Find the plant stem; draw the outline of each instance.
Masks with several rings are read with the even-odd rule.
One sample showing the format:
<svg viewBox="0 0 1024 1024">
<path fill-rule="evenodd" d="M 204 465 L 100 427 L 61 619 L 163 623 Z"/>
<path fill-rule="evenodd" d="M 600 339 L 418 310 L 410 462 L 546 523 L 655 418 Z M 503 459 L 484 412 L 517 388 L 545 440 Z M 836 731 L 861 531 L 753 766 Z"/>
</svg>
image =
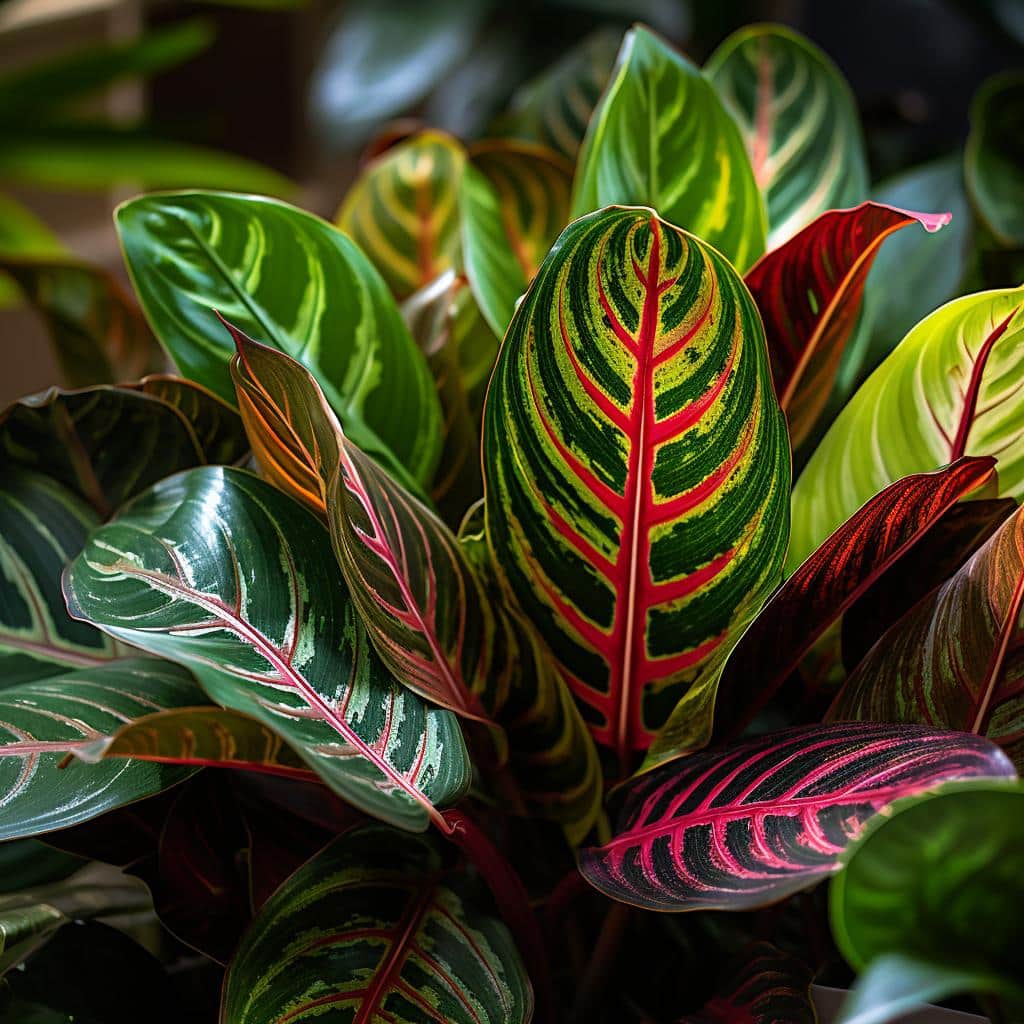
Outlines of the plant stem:
<svg viewBox="0 0 1024 1024">
<path fill-rule="evenodd" d="M 584 1024 L 592 1018 L 593 1009 L 602 993 L 618 951 L 632 908 L 627 904 L 615 903 L 609 910 L 602 925 L 594 950 L 581 983 L 571 1019 L 571 1024 Z"/>
</svg>

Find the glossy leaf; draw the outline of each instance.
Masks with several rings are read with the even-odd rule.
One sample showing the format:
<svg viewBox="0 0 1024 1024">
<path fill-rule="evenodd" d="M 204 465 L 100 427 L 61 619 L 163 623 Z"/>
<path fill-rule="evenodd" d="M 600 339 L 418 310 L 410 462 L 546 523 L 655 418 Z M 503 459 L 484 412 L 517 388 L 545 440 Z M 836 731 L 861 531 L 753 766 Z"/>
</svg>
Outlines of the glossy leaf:
<svg viewBox="0 0 1024 1024">
<path fill-rule="evenodd" d="M 49 477 L 8 467 L 0 484 L 0 688 L 60 674 L 76 668 L 99 666 L 116 656 L 116 644 L 93 627 L 69 618 L 59 586 L 63 567 L 80 552 L 89 531 L 99 522 L 96 515 L 82 500 Z"/>
<path fill-rule="evenodd" d="M 592 825 L 600 803 L 600 773 L 595 752 L 567 690 L 532 630 L 492 600 L 483 575 L 477 571 L 449 528 L 346 439 L 310 375 L 299 364 L 235 332 L 240 354 L 233 366 L 241 406 L 256 456 L 266 477 L 328 519 L 335 551 L 356 606 L 382 659 L 403 683 L 428 699 L 468 717 L 509 729 L 512 769 L 528 807 L 561 823 L 574 841 L 580 841 Z M 500 752 L 505 739 L 496 736 Z"/>
<path fill-rule="evenodd" d="M 16 281 L 26 299 L 42 316 L 50 334 L 64 381 L 71 386 L 84 386 L 133 379 L 165 369 L 165 360 L 138 307 L 112 275 L 104 270 L 64 259 L 5 256 L 0 259 L 0 268 Z"/>
<path fill-rule="evenodd" d="M 798 959 L 767 942 L 756 942 L 743 951 L 735 974 L 730 977 L 727 987 L 706 1004 L 697 1014 L 681 1017 L 678 1024 L 751 1024 L 816 1024 L 817 1018 L 809 992 L 814 973 Z"/>
<path fill-rule="evenodd" d="M 881 957 L 896 954 L 988 982 L 980 991 L 1007 994 L 1024 1008 L 1024 989 L 1021 985 L 1023 932 L 1020 917 L 1013 911 L 1024 895 L 1020 859 L 1024 829 L 1024 793 L 1019 784 L 967 783 L 895 805 L 889 814 L 876 818 L 843 857 L 844 869 L 831 886 L 830 906 L 833 934 L 842 953 L 858 971 Z M 931 997 L 940 998 L 958 990 L 950 988 Z"/>
<path fill-rule="evenodd" d="M 598 741 L 616 750 L 625 770 L 634 751 L 642 750 L 749 605 L 755 605 L 775 586 L 786 540 L 789 452 L 784 423 L 772 391 L 759 316 L 739 278 L 718 253 L 646 211 L 616 208 L 583 218 L 565 229 L 510 325 L 490 386 L 483 430 L 487 536 L 499 574 L 558 659 Z"/>
<path fill-rule="evenodd" d="M 971 131 L 965 151 L 965 178 L 971 202 L 984 223 L 1002 246 L 1024 247 L 1024 150 L 1020 139 L 1024 130 L 1024 75 L 1018 72 L 1009 72 L 989 78 L 978 90 L 971 105 Z"/>
<path fill-rule="evenodd" d="M 832 719 L 916 722 L 979 733 L 1000 744 L 1016 764 L 1024 767 L 1024 660 L 1021 649 L 1024 638 L 1024 514 L 1018 509 L 948 582 L 921 600 L 878 641 L 848 679 L 829 713 Z"/>
<path fill-rule="evenodd" d="M 824 212 L 783 245 L 765 255 L 745 277 L 764 321 L 776 390 L 787 417 L 794 448 L 807 437 L 829 399 L 845 346 L 857 327 L 865 285 L 873 261 L 883 241 L 894 232 L 916 222 L 932 233 L 950 221 L 950 214 L 916 214 L 867 202 L 856 208 Z"/>
<path fill-rule="evenodd" d="M 357 443 L 414 485 L 429 482 L 439 456 L 440 412 L 430 375 L 380 277 L 352 242 L 325 222 L 286 204 L 258 198 L 214 193 L 193 192 L 144 196 L 118 208 L 117 222 L 132 279 L 154 330 L 184 375 L 204 385 L 228 401 L 235 399 L 227 365 L 234 348 L 214 309 L 244 329 L 302 360 L 318 379 L 337 414 Z"/>
<path fill-rule="evenodd" d="M 998 457 L 999 496 L 1024 497 L 1024 390 L 1024 288 L 984 292 L 951 301 L 917 325 L 862 386 L 830 428 L 794 487 L 792 538 L 786 564 L 794 569 L 812 550 L 875 493 L 900 477 L 941 467 L 965 454 Z"/>
<path fill-rule="evenodd" d="M 626 783 L 624 802 L 611 843 L 581 852 L 580 869 L 588 881 L 613 899 L 658 911 L 739 910 L 765 906 L 811 886 L 840 869 L 840 855 L 870 818 L 900 797 L 913 795 L 955 778 L 1014 778 L 1013 766 L 995 745 L 975 736 L 913 726 L 846 724 L 795 728 L 722 751 L 701 753 L 659 768 Z"/>
<path fill-rule="evenodd" d="M 296 872 L 268 902 L 239 947 L 226 978 L 220 1018 L 222 1024 L 270 1024 L 283 1020 L 299 1022 L 333 1014 L 364 1024 L 414 1024 L 440 1019 L 449 1024 L 526 1024 L 531 1018 L 534 997 L 520 958 L 504 925 L 480 908 L 480 893 L 463 872 L 444 872 L 439 849 L 428 837 L 408 836 L 374 824 L 341 837 Z"/>
<path fill-rule="evenodd" d="M 764 195 L 768 214 L 768 249 L 779 247 L 825 211 L 858 204 L 868 197 L 868 170 L 862 134 L 854 98 L 840 71 L 826 55 L 804 37 L 779 25 L 756 25 L 743 28 L 724 41 L 709 59 L 704 71 L 740 127 L 758 186 Z"/>
<path fill-rule="evenodd" d="M 743 634 L 730 655 L 718 684 L 714 734 L 719 738 L 734 737 L 761 710 L 820 637 L 887 569 L 899 561 L 958 500 L 993 477 L 993 459 L 963 459 L 944 470 L 902 478 L 871 499 L 832 535 L 782 585 Z"/>
<path fill-rule="evenodd" d="M 398 299 L 403 299 L 459 262 L 459 191 L 466 160 L 465 150 L 454 138 L 438 132 L 424 132 L 391 148 L 365 169 L 350 190 L 336 216 L 336 223 L 367 255 Z M 247 324 L 228 316 L 248 331 Z"/>
<path fill-rule="evenodd" d="M 334 562 L 327 534 L 312 516 L 268 484 L 241 470 L 205 467 L 166 480 L 134 502 L 119 518 L 95 532 L 66 575 L 65 588 L 72 613 L 143 649 L 188 664 L 210 696 L 221 705 L 254 717 L 281 735 L 337 793 L 365 811 L 409 828 L 421 829 L 440 817 L 433 805 L 458 799 L 469 782 L 468 763 L 458 724 L 448 712 L 430 708 L 396 682 L 373 653 Z M 200 515 L 205 529 L 194 529 Z"/>
<path fill-rule="evenodd" d="M 161 661 L 140 658 L 114 661 L 109 664 L 3 688 L 0 692 L 0 779 L 4 812 L 0 824 L 0 840 L 30 836 L 73 825 L 163 790 L 187 778 L 190 769 L 148 764 L 129 760 L 97 766 L 77 764 L 61 769 L 66 753 L 138 717 L 159 709 L 197 703 L 203 695 L 187 672 L 177 666 Z"/>
<path fill-rule="evenodd" d="M 46 473 L 90 503 L 100 516 L 107 518 L 116 508 L 157 481 L 179 471 L 212 461 L 236 462 L 248 450 L 238 415 L 227 409 L 219 410 L 216 429 L 201 440 L 184 408 L 171 405 L 151 393 L 125 388 L 101 386 L 70 392 L 54 388 L 20 400 L 0 412 L 0 468 L 19 467 Z M 188 384 L 179 389 L 179 403 L 196 402 L 196 413 L 216 400 Z M 203 441 L 213 442 L 208 450 Z"/>
<path fill-rule="evenodd" d="M 609 28 L 602 28 L 591 33 L 541 74 L 521 87 L 513 97 L 508 111 L 494 128 L 496 134 L 539 143 L 548 146 L 571 161 L 575 159 L 593 110 L 597 104 L 612 72 L 621 39 L 619 32 Z"/>
<path fill-rule="evenodd" d="M 613 204 L 649 205 L 668 222 L 688 230 L 721 252 L 743 272 L 765 251 L 765 208 L 737 127 L 700 71 L 649 30 L 637 26 L 626 34 L 611 81 L 593 115 L 578 160 L 571 213 L 576 217 Z"/>
</svg>

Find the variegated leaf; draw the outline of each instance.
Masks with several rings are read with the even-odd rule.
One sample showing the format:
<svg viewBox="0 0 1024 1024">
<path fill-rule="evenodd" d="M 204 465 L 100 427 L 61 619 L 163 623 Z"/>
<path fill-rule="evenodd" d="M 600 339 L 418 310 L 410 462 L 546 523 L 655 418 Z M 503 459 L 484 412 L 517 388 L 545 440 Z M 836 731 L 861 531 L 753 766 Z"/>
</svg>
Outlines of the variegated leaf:
<svg viewBox="0 0 1024 1024">
<path fill-rule="evenodd" d="M 580 870 L 590 882 L 613 899 L 658 911 L 739 910 L 768 905 L 813 885 L 839 869 L 841 854 L 873 816 L 899 798 L 916 794 L 956 778 L 1015 778 L 1012 764 L 993 743 L 976 736 L 916 726 L 851 724 L 795 728 L 725 750 L 702 753 L 662 766 L 629 782 L 615 832 L 609 844 L 580 853 Z"/>
<path fill-rule="evenodd" d="M 529 1024 L 533 1008 L 533 991 L 519 955 L 505 926 L 483 909 L 479 889 L 463 871 L 446 871 L 435 841 L 373 825 L 345 834 L 302 867 L 272 896 L 247 933 L 230 966 L 225 983 L 220 1019 L 223 1024 L 288 1024 L 337 1018 L 359 1024 L 424 1024 L 430 1020 L 450 1024 Z"/>
<path fill-rule="evenodd" d="M 72 613 L 145 650 L 187 664 L 216 703 L 254 717 L 282 735 L 338 794 L 371 814 L 412 829 L 424 829 L 432 819 L 445 827 L 434 805 L 458 799 L 469 783 L 469 766 L 458 723 L 449 712 L 431 708 L 395 681 L 374 653 L 337 570 L 326 531 L 308 512 L 266 483 L 242 470 L 204 467 L 167 479 L 131 504 L 118 518 L 95 532 L 66 575 L 65 589 Z"/>
<path fill-rule="evenodd" d="M 777 248 L 825 211 L 860 203 L 868 197 L 868 170 L 859 118 L 851 90 L 835 64 L 806 38 L 780 25 L 758 25 L 743 28 L 724 41 L 710 57 L 704 71 L 740 127 L 758 185 L 766 200 L 769 227 L 768 249 Z"/>
<path fill-rule="evenodd" d="M 355 603 L 383 660 L 399 679 L 420 694 L 467 717 L 509 729 L 512 772 L 530 809 L 563 824 L 573 841 L 580 840 L 592 824 L 600 803 L 600 773 L 594 749 L 564 684 L 530 629 L 494 602 L 485 583 L 448 527 L 346 439 L 312 378 L 298 363 L 235 332 L 239 355 L 233 365 L 240 405 L 256 456 L 269 480 L 327 517 L 337 556 Z"/>
<path fill-rule="evenodd" d="M 185 779 L 193 769 L 126 760 L 100 765 L 74 763 L 62 768 L 66 754 L 131 721 L 155 711 L 200 702 L 204 696 L 187 671 L 178 666 L 151 658 L 116 660 L 94 667 L 3 688 L 0 695 L 0 840 L 31 836 L 83 822 L 113 809 L 159 792 Z"/>
<path fill-rule="evenodd" d="M 948 582 L 926 596 L 886 632 L 862 660 L 840 692 L 830 712 L 831 719 L 912 722 L 978 733 L 1001 745 L 1019 767 L 1024 767 L 1024 512 L 1018 509 Z"/>
<path fill-rule="evenodd" d="M 778 580 L 788 530 L 786 510 L 790 468 L 784 421 L 772 389 L 760 318 L 738 275 L 716 251 L 644 210 L 605 210 L 572 223 L 553 248 L 509 328 L 488 393 L 484 430 L 487 536 L 498 572 L 558 659 L 597 740 L 615 749 L 625 772 L 711 657 Z"/>
<path fill-rule="evenodd" d="M 776 390 L 787 419 L 794 448 L 807 437 L 828 401 L 844 350 L 857 325 L 869 271 L 881 244 L 891 233 L 916 222 L 932 233 L 949 223 L 950 214 L 917 214 L 866 202 L 857 208 L 824 212 L 779 248 L 769 251 L 744 278 L 764 319 Z"/>
</svg>

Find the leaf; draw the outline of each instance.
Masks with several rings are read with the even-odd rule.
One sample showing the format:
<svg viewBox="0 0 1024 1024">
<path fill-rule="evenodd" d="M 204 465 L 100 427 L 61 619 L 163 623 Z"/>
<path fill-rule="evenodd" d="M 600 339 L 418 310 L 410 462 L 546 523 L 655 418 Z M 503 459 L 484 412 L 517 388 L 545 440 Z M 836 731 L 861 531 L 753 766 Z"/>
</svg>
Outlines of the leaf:
<svg viewBox="0 0 1024 1024">
<path fill-rule="evenodd" d="M 1004 748 L 1016 765 L 1024 766 L 1024 660 L 1020 652 L 1024 637 L 1024 514 L 1018 509 L 951 579 L 921 600 L 883 635 L 851 674 L 829 712 L 832 719 L 918 722 L 985 735 Z"/>
<path fill-rule="evenodd" d="M 752 25 L 739 30 L 723 42 L 710 57 L 704 70 L 721 99 L 737 121 L 753 167 L 754 176 L 767 204 L 769 251 L 781 245 L 826 211 L 861 203 L 868 194 L 868 170 L 860 123 L 852 91 L 834 63 L 805 37 L 778 25 Z"/>
<path fill-rule="evenodd" d="M 644 908 L 663 911 L 740 910 L 766 906 L 811 886 L 839 870 L 841 853 L 874 815 L 896 800 L 958 778 L 1014 778 L 1013 766 L 996 746 L 979 737 L 914 726 L 845 724 L 794 728 L 721 751 L 700 753 L 632 779 L 624 787 L 624 802 L 612 840 L 603 847 L 582 850 L 578 866 L 586 879 L 609 897 Z"/>
<path fill-rule="evenodd" d="M 1024 1007 L 1024 990 L 1021 986 L 1021 949 L 1024 936 L 1019 915 L 1013 912 L 1023 894 L 1019 858 L 1024 838 L 1024 793 L 1019 784 L 973 782 L 954 786 L 894 806 L 887 815 L 876 818 L 843 856 L 844 871 L 832 883 L 829 909 L 835 940 L 846 959 L 859 970 L 892 953 L 953 972 L 962 983 L 965 971 L 989 982 L 981 991 L 1004 993 Z M 936 998 L 963 990 L 956 986 L 930 996 Z"/>
<path fill-rule="evenodd" d="M 437 845 L 425 837 L 409 836 L 375 825 L 344 835 L 304 866 L 271 898 L 240 946 L 226 977 L 220 1020 L 225 1024 L 262 1024 L 335 1012 L 356 1021 L 405 1023 L 442 1019 L 449 1024 L 526 1024 L 532 1016 L 533 995 L 521 961 L 504 925 L 480 909 L 479 895 L 464 872 L 444 873 Z"/>
<path fill-rule="evenodd" d="M 866 281 L 874 258 L 884 240 L 898 230 L 916 222 L 933 233 L 949 222 L 950 214 L 917 214 L 866 202 L 854 209 L 824 212 L 783 245 L 763 256 L 745 278 L 764 321 L 776 390 L 787 416 L 793 447 L 806 439 L 827 403 L 845 348 L 857 325 Z"/>
<path fill-rule="evenodd" d="M 580 219 L 567 228 L 546 260 L 510 326 L 491 382 L 485 415 L 483 451 L 488 542 L 499 574 L 560 663 L 597 741 L 616 750 L 625 775 L 634 751 L 645 749 L 683 692 L 698 685 L 702 667 L 729 636 L 734 621 L 768 594 L 776 582 L 786 540 L 789 455 L 784 423 L 772 391 L 760 319 L 739 277 L 717 252 L 646 211 L 614 208 Z"/>
<path fill-rule="evenodd" d="M 715 721 L 715 739 L 735 738 L 766 704 L 821 636 L 885 571 L 898 562 L 957 501 L 993 477 L 992 458 L 964 459 L 940 471 L 904 477 L 872 498 L 820 546 L 774 594 L 732 650 L 718 684 Z M 664 751 L 659 761 L 679 751 Z"/>
<path fill-rule="evenodd" d="M 50 335 L 63 379 L 71 386 L 84 386 L 137 378 L 164 368 L 164 358 L 139 309 L 112 275 L 104 270 L 58 258 L 2 256 L 0 267 L 16 281 L 27 300 L 43 318 Z"/>
<path fill-rule="evenodd" d="M 999 495 L 1020 499 L 1024 494 L 1024 399 L 1020 386 L 1024 380 L 1024 287 L 1014 290 L 982 292 L 951 301 L 917 325 L 863 385 L 832 425 L 795 484 L 792 501 L 793 527 L 786 569 L 792 570 L 874 493 L 905 475 L 932 470 L 966 454 L 998 457 Z"/>
<path fill-rule="evenodd" d="M 765 209 L 738 128 L 698 69 L 649 30 L 639 26 L 627 32 L 611 80 L 591 120 L 579 155 L 571 213 L 575 217 L 612 204 L 649 205 L 668 222 L 686 229 L 718 250 L 742 272 L 765 251 Z"/>
<path fill-rule="evenodd" d="M 401 301 L 445 271 L 456 266 L 459 260 L 459 192 L 466 161 L 465 149 L 454 138 L 440 132 L 428 131 L 393 146 L 366 168 L 348 192 L 335 218 L 337 225 L 359 245 L 382 276 L 395 296 Z"/>
<path fill-rule="evenodd" d="M 494 134 L 547 145 L 570 161 L 574 161 L 592 112 L 598 102 L 611 74 L 621 39 L 620 32 L 605 26 L 593 31 L 542 73 L 519 88 L 513 97 L 508 111 L 495 126 Z"/>
<path fill-rule="evenodd" d="M 327 535 L 313 517 L 268 484 L 241 470 L 205 466 L 163 481 L 129 506 L 119 518 L 96 531 L 65 577 L 65 591 L 72 613 L 147 651 L 189 665 L 213 701 L 261 721 L 283 737 L 336 793 L 367 812 L 408 828 L 422 829 L 441 818 L 434 805 L 457 800 L 469 782 L 469 765 L 457 722 L 449 713 L 429 707 L 398 684 L 374 655 L 335 565 Z"/>
<path fill-rule="evenodd" d="M 177 666 L 156 660 L 136 658 L 114 661 L 104 665 L 6 687 L 0 691 L 0 787 L 4 810 L 0 825 L 0 840 L 32 836 L 77 824 L 177 784 L 190 774 L 190 770 L 129 760 L 97 766 L 78 764 L 60 768 L 65 754 L 139 716 L 160 709 L 197 703 L 203 696 L 189 674 Z"/>
<path fill-rule="evenodd" d="M 300 359 L 314 373 L 354 441 L 415 487 L 431 480 L 440 449 L 440 409 L 428 371 L 380 277 L 351 241 L 321 220 L 283 203 L 252 197 L 196 192 L 146 196 L 119 206 L 117 222 L 129 269 L 154 331 L 183 373 L 228 401 L 235 401 L 228 365 L 233 348 L 212 307 L 246 330 Z"/>
<path fill-rule="evenodd" d="M 145 714 L 75 748 L 74 755 L 88 763 L 98 763 L 109 758 L 126 758 L 157 763 L 230 768 L 261 772 L 306 780 L 318 778 L 280 736 L 261 721 L 233 710 L 210 706 L 186 706 Z"/>
<path fill-rule="evenodd" d="M 55 257 L 63 255 L 65 248 L 53 232 L 28 208 L 0 192 L 0 259 L 11 256 L 22 257 L 29 255 L 40 257 Z M 21 297 L 19 290 L 12 280 L 0 275 L 0 311 L 18 305 Z"/>
<path fill-rule="evenodd" d="M 60 590 L 60 575 L 65 565 L 81 550 L 88 533 L 99 522 L 94 512 L 75 495 L 56 482 L 41 475 L 7 467 L 0 485 L 0 688 L 60 674 L 74 668 L 97 667 L 116 656 L 116 644 L 93 627 L 69 618 Z"/>
<path fill-rule="evenodd" d="M 446 526 L 346 439 L 310 375 L 298 363 L 234 331 L 239 354 L 232 366 L 244 419 L 262 472 L 277 486 L 327 518 L 336 554 L 355 604 L 383 661 L 404 684 L 432 701 L 491 727 L 499 754 L 505 745 L 502 727 L 508 727 L 513 772 L 528 808 L 563 825 L 573 842 L 579 842 L 592 825 L 600 805 L 600 773 L 596 753 L 565 686 L 531 629 L 492 600 L 485 581 Z"/>
<path fill-rule="evenodd" d="M 76 856 L 51 847 L 39 840 L 27 839 L 6 842 L 0 845 L 0 893 L 13 893 L 63 880 L 83 867 L 86 861 Z"/>
<path fill-rule="evenodd" d="M 842 616 L 842 657 L 847 673 L 851 672 L 883 633 L 929 592 L 952 576 L 974 552 L 986 542 L 1006 518 L 1018 508 L 1012 499 L 975 499 L 954 504 L 942 515 L 919 541 L 871 584 Z"/>
<path fill-rule="evenodd" d="M 812 971 L 798 959 L 767 942 L 759 941 L 752 944 L 745 949 L 726 988 L 712 999 L 696 1014 L 682 1017 L 676 1024 L 735 1024 L 740 1021 L 750 1024 L 816 1024 L 817 1018 L 809 992 L 813 976 Z"/>
<path fill-rule="evenodd" d="M 971 131 L 965 148 L 964 169 L 967 188 L 974 209 L 1002 246 L 1024 248 L 1024 154 L 1020 136 L 1024 128 L 1024 75 L 1018 72 L 1007 72 L 988 79 L 977 91 L 971 105 Z"/>
<path fill-rule="evenodd" d="M 151 394 L 126 388 L 103 386 L 68 392 L 54 388 L 23 399 L 0 412 L 0 468 L 17 467 L 44 472 L 89 502 L 102 518 L 108 517 L 116 508 L 157 481 L 185 469 L 230 456 L 224 461 L 237 461 L 248 450 L 238 416 L 229 410 L 218 410 L 220 429 L 230 428 L 230 445 L 226 438 L 207 452 L 184 411 Z M 189 389 L 193 391 L 192 400 L 206 408 L 213 398 L 187 385 L 179 390 L 179 403 L 186 403 Z"/>
</svg>

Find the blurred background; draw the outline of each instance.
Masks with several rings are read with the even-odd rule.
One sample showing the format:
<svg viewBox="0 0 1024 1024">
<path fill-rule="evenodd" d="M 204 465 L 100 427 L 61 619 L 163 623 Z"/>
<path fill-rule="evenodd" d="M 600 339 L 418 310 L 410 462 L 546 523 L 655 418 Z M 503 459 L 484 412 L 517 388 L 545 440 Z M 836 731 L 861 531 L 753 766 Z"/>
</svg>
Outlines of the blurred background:
<svg viewBox="0 0 1024 1024">
<path fill-rule="evenodd" d="M 905 168 L 961 150 L 967 133 L 970 98 L 979 84 L 997 71 L 1024 67 L 1024 0 L 860 0 L 856 4 L 806 0 L 431 0 L 226 0 L 189 3 L 172 0 L 0 0 L 0 249 L 82 259 L 123 276 L 111 212 L 117 201 L 149 188 L 215 187 L 275 194 L 329 218 L 336 210 L 369 142 L 396 119 L 431 124 L 468 139 L 483 134 L 545 68 L 569 59 L 583 41 L 598 62 L 611 62 L 622 30 L 636 19 L 649 23 L 700 64 L 735 29 L 750 22 L 775 21 L 796 27 L 829 54 L 849 81 L 862 115 L 873 182 L 881 182 Z M 0 404 L 59 380 L 43 325 L 5 278 L 0 281 L 0 336 L 6 369 L 0 380 Z"/>
</svg>

